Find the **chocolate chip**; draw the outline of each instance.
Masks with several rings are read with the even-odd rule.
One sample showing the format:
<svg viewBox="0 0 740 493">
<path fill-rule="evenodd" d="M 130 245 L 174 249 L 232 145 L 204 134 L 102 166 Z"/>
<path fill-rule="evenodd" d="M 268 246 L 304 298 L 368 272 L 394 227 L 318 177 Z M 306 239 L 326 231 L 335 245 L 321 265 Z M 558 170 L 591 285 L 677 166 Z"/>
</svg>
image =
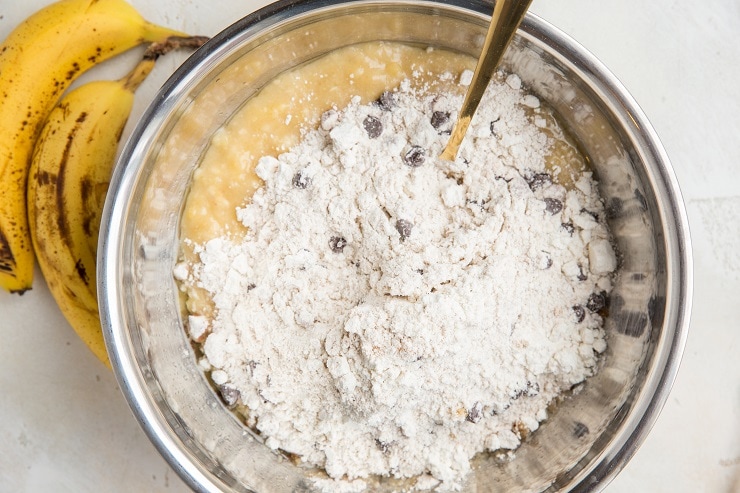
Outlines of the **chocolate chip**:
<svg viewBox="0 0 740 493">
<path fill-rule="evenodd" d="M 424 164 L 426 158 L 424 149 L 418 145 L 414 145 L 407 151 L 403 158 L 404 163 L 409 166 L 414 168 L 419 167 Z"/>
<path fill-rule="evenodd" d="M 583 267 L 579 265 L 579 274 L 577 275 L 577 279 L 580 281 L 584 281 L 588 279 L 588 275 L 583 271 Z"/>
<path fill-rule="evenodd" d="M 294 187 L 301 189 L 306 189 L 310 185 L 311 181 L 310 177 L 306 176 L 303 171 L 299 171 L 293 176 L 292 183 Z"/>
<path fill-rule="evenodd" d="M 252 283 L 251 283 L 247 285 L 247 290 L 248 292 L 256 288 L 256 284 Z"/>
<path fill-rule="evenodd" d="M 573 429 L 573 433 L 575 437 L 579 438 L 579 439 L 584 437 L 590 433 L 590 431 L 588 427 L 584 424 L 580 422 L 576 422 Z"/>
<path fill-rule="evenodd" d="M 449 121 L 450 116 L 449 112 L 438 111 L 434 111 L 431 118 L 431 124 L 433 128 L 438 129 L 444 125 Z"/>
<path fill-rule="evenodd" d="M 390 451 L 391 443 L 385 442 L 379 439 L 375 439 L 375 443 L 377 448 L 385 455 L 391 454 L 390 453 Z"/>
<path fill-rule="evenodd" d="M 536 173 L 528 178 L 527 182 L 529 186 L 532 191 L 536 191 L 536 190 L 552 183 L 552 177 L 547 173 Z"/>
<path fill-rule="evenodd" d="M 389 91 L 384 91 L 376 101 L 376 104 L 383 110 L 387 111 L 391 111 L 396 105 L 395 95 Z"/>
<path fill-rule="evenodd" d="M 574 305 L 572 308 L 576 316 L 576 322 L 579 323 L 583 322 L 585 318 L 586 313 L 584 307 L 581 305 Z"/>
<path fill-rule="evenodd" d="M 589 297 L 586 307 L 592 312 L 597 312 L 605 308 L 606 304 L 606 296 L 604 292 L 599 293 L 592 293 Z"/>
<path fill-rule="evenodd" d="M 412 231 L 413 227 L 412 223 L 404 219 L 398 219 L 395 226 L 401 238 L 401 241 L 404 241 L 408 237 L 409 237 Z"/>
<path fill-rule="evenodd" d="M 383 126 L 381 121 L 377 118 L 369 115 L 365 118 L 363 122 L 363 126 L 368 135 L 369 138 L 374 139 L 380 136 L 383 130 Z"/>
<path fill-rule="evenodd" d="M 568 234 L 572 236 L 575 231 L 575 228 L 572 222 L 568 222 L 566 223 L 561 223 L 561 228 L 565 230 Z"/>
<path fill-rule="evenodd" d="M 221 385 L 219 388 L 220 393 L 225 403 L 230 407 L 236 405 L 241 396 L 239 390 L 227 385 Z"/>
<path fill-rule="evenodd" d="M 336 236 L 332 236 L 329 241 L 329 245 L 331 249 L 334 253 L 342 253 L 343 249 L 347 244 L 346 238 Z"/>
<path fill-rule="evenodd" d="M 546 211 L 553 215 L 558 213 L 562 211 L 563 207 L 562 201 L 558 199 L 548 197 L 544 199 Z"/>
<path fill-rule="evenodd" d="M 483 416 L 483 407 L 480 402 L 476 402 L 473 406 L 468 412 L 466 417 L 466 421 L 473 423 L 479 423 Z"/>
</svg>

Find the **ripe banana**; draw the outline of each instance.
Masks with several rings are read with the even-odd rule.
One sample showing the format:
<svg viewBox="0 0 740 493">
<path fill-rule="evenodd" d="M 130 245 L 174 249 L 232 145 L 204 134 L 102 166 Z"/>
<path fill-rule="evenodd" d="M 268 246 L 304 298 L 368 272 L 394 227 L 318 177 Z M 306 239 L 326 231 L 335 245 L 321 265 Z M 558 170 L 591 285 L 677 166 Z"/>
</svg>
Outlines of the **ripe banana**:
<svg viewBox="0 0 740 493">
<path fill-rule="evenodd" d="M 76 77 L 92 66 L 142 43 L 163 40 L 171 36 L 187 36 L 182 33 L 147 22 L 124 0 L 60 0 L 34 14 L 16 28 L 0 46 L 0 286 L 9 291 L 21 293 L 32 287 L 34 259 L 28 228 L 25 196 L 27 175 L 34 144 L 43 123 L 63 92 Z"/>
<path fill-rule="evenodd" d="M 27 192 L 28 215 L 33 246 L 42 272 L 52 294 L 68 322 L 99 359 L 109 366 L 98 314 L 96 279 L 96 259 L 98 236 L 102 210 L 120 139 L 133 107 L 135 90 L 151 71 L 157 57 L 172 49 L 183 47 L 196 48 L 203 44 L 205 37 L 171 38 L 165 43 L 151 45 L 143 59 L 129 75 L 117 81 L 96 81 L 87 83 L 68 93 L 52 111 L 40 133 L 30 167 Z"/>
</svg>

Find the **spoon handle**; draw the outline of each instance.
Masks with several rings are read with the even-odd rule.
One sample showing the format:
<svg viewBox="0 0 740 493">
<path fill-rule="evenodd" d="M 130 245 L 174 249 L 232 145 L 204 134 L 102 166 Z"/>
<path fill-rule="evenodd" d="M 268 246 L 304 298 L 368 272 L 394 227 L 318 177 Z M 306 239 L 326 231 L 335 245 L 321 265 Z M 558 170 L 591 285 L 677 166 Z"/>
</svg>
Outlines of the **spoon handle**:
<svg viewBox="0 0 740 493">
<path fill-rule="evenodd" d="M 524 17 L 532 0 L 496 0 L 492 17 L 483 48 L 470 85 L 468 89 L 456 123 L 446 146 L 440 157 L 445 160 L 454 161 L 469 125 L 485 91 L 519 25 Z"/>
</svg>

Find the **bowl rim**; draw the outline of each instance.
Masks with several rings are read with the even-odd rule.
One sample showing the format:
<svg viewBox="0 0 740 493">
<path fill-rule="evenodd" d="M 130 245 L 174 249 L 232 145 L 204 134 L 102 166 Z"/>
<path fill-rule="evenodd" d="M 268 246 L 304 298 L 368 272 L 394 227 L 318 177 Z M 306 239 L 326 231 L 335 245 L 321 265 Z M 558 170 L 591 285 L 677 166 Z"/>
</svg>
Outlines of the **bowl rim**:
<svg viewBox="0 0 740 493">
<path fill-rule="evenodd" d="M 119 276 L 122 270 L 121 239 L 127 213 L 127 200 L 136 184 L 136 174 L 142 162 L 141 155 L 155 137 L 158 126 L 198 79 L 198 69 L 205 68 L 235 44 L 283 20 L 326 7 L 339 8 L 343 6 L 364 4 L 423 5 L 460 9 L 468 13 L 490 18 L 492 3 L 481 0 L 280 0 L 251 13 L 220 32 L 187 59 L 162 86 L 126 141 L 111 179 L 102 217 L 99 240 L 97 270 L 99 311 L 105 342 L 114 373 L 122 392 L 136 419 L 154 446 L 186 484 L 196 491 L 219 492 L 224 485 L 181 450 L 182 441 L 172 429 L 154 399 L 148 392 L 145 378 L 130 347 L 129 333 L 123 322 Z M 616 98 L 635 126 L 643 132 L 646 151 L 654 157 L 656 178 L 667 191 L 667 201 L 660 209 L 660 220 L 673 226 L 673 248 L 667 247 L 668 276 L 677 274 L 678 280 L 668 279 L 668 285 L 676 285 L 675 298 L 679 304 L 670 334 L 661 338 L 643 386 L 635 399 L 633 412 L 620 424 L 620 432 L 571 481 L 576 484 L 570 491 L 601 491 L 622 470 L 644 441 L 664 406 L 677 375 L 688 334 L 693 292 L 693 266 L 688 217 L 678 182 L 665 150 L 643 111 L 615 75 L 599 60 L 575 40 L 530 11 L 518 31 L 547 43 L 552 50 L 564 57 Z"/>
</svg>

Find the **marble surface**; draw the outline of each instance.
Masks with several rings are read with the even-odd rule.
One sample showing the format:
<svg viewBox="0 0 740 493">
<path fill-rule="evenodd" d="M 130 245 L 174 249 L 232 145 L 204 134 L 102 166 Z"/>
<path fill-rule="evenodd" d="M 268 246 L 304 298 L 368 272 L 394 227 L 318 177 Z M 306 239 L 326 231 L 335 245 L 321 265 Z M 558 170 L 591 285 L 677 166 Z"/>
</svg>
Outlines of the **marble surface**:
<svg viewBox="0 0 740 493">
<path fill-rule="evenodd" d="M 695 295 L 691 329 L 681 369 L 670 397 L 650 435 L 620 475 L 604 489 L 608 493 L 641 491 L 687 493 L 740 493 L 740 220 L 740 42 L 740 3 L 733 0 L 671 0 L 600 2 L 589 0 L 534 0 L 531 10 L 569 34 L 600 58 L 620 79 L 643 108 L 664 143 L 681 185 L 690 218 L 695 260 Z M 20 297 L 0 294 L 0 492 L 185 492 L 186 487 L 158 454 L 132 416 L 111 373 L 83 346 L 60 314 L 38 272 L 33 290 Z M 267 2 L 263 0 L 159 0 L 155 2 L 131 1 L 148 19 L 193 33 L 211 35 Z M 139 92 L 130 129 L 164 79 L 183 61 L 184 54 L 165 57 Z M 17 23 L 50 0 L 0 1 L 0 38 L 4 38 Z M 136 52 L 95 69 L 85 79 L 121 76 L 131 64 Z"/>
</svg>

